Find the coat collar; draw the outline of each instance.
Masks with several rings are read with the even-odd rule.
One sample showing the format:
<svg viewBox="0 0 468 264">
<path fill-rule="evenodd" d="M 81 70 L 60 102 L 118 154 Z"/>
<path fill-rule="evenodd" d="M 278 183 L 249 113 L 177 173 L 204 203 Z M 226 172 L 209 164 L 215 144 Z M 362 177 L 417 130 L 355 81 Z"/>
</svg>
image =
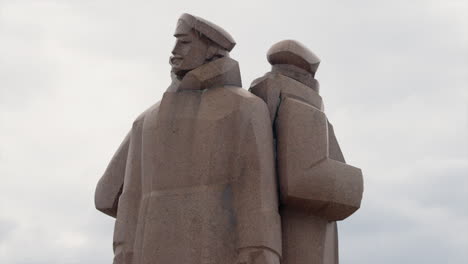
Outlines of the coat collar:
<svg viewBox="0 0 468 264">
<path fill-rule="evenodd" d="M 182 80 L 173 80 L 173 82 L 167 91 L 170 92 L 175 92 L 183 90 L 201 90 L 228 85 L 241 87 L 241 80 L 238 62 L 228 57 L 223 57 L 205 64 L 189 72 L 184 76 Z"/>
<path fill-rule="evenodd" d="M 281 64 L 277 64 L 272 66 L 272 72 L 281 74 L 285 76 L 293 79 L 311 88 L 316 92 L 318 93 L 319 91 L 319 84 L 312 74 L 296 66 L 292 65 Z"/>
</svg>

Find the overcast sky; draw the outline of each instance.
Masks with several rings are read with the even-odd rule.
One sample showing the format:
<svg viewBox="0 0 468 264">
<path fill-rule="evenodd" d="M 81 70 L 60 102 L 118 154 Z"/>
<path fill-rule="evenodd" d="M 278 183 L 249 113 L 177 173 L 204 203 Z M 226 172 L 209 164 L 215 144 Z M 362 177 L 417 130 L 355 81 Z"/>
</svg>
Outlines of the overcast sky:
<svg viewBox="0 0 468 264">
<path fill-rule="evenodd" d="M 364 197 L 360 211 L 339 224 L 341 264 L 448 263 L 467 263 L 468 255 L 468 1 L 442 0 L 273 1 L 169 1 L 65 0 L 0 0 L 0 264 L 25 264 L 112 263 L 113 219 L 95 210 L 93 201 L 95 186 L 111 157 L 138 114 L 160 99 L 170 80 L 168 58 L 174 42 L 173 33 L 179 14 L 186 12 L 203 17 L 225 28 L 238 43 L 231 54 L 240 64 L 244 87 L 248 88 L 251 81 L 269 70 L 265 52 L 276 42 L 287 38 L 301 41 L 323 60 L 317 74 L 326 109 L 348 163 L 363 169 L 365 180 Z"/>
</svg>

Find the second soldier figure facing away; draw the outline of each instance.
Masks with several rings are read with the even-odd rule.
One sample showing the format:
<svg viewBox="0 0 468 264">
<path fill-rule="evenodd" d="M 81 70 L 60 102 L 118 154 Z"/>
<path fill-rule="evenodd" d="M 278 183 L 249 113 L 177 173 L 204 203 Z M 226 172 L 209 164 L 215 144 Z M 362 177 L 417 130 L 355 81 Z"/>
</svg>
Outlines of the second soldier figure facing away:
<svg viewBox="0 0 468 264">
<path fill-rule="evenodd" d="M 319 91 L 319 84 L 314 77 L 320 62 L 319 58 L 299 42 L 292 40 L 286 40 L 277 43 L 270 48 L 267 55 L 268 60 L 272 66 L 272 71 L 253 81 L 250 91 L 264 100 L 267 104 L 274 131 L 277 171 L 280 188 L 280 210 L 282 225 L 282 247 L 283 255 L 282 264 L 338 264 L 338 238 L 336 221 L 345 219 L 359 209 L 363 190 L 362 170 L 346 164 L 331 125 L 323 112 L 323 103 Z"/>
</svg>

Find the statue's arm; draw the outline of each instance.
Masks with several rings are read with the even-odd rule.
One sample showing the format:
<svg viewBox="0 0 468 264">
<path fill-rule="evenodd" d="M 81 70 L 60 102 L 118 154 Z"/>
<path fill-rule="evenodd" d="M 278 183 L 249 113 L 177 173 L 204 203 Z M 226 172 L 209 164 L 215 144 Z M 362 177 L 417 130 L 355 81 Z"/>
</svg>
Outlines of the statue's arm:
<svg viewBox="0 0 468 264">
<path fill-rule="evenodd" d="M 279 86 L 271 84 L 273 83 L 268 76 L 263 76 L 253 81 L 249 90 L 251 92 L 263 100 L 266 104 L 268 109 L 271 122 L 273 123 L 277 113 L 277 109 L 280 103 L 280 96 L 281 90 Z"/>
<path fill-rule="evenodd" d="M 140 208 L 142 193 L 142 166 L 142 135 L 145 112 L 137 118 L 133 124 L 130 136 L 127 159 L 125 169 L 124 182 L 121 194 L 118 201 L 118 212 L 115 224 L 113 241 L 114 255 L 114 263 L 123 263 L 128 264 L 133 263 L 134 255 L 134 248 L 136 245 L 137 237 L 142 236 L 137 234 L 137 227 L 140 214 Z"/>
<path fill-rule="evenodd" d="M 97 185 L 95 193 L 95 205 L 98 210 L 106 214 L 115 218 L 117 214 L 118 202 L 120 195 L 121 195 L 124 181 L 126 166 L 130 137 L 130 132 L 125 138 L 112 158 L 107 168 Z"/>
<path fill-rule="evenodd" d="M 274 160 L 272 130 L 266 105 L 255 97 L 256 106 L 250 112 L 250 120 L 242 126 L 241 155 L 241 167 L 240 174 L 233 187 L 233 191 L 238 237 L 239 263 L 266 264 L 279 263 L 281 256 L 281 225 L 278 210 L 278 199 Z"/>
<path fill-rule="evenodd" d="M 286 99 L 279 108 L 276 123 L 278 149 L 277 153 L 279 177 L 281 184 L 281 193 L 282 203 L 294 207 L 303 208 L 331 221 L 343 220 L 359 209 L 362 197 L 363 187 L 362 173 L 360 169 L 346 164 L 335 136 L 333 128 L 329 123 L 324 113 L 319 109 L 295 99 Z"/>
<path fill-rule="evenodd" d="M 330 158 L 341 162 L 346 163 L 344 156 L 339 145 L 336 137 L 334 131 L 333 125 L 327 120 L 328 127 L 328 142 L 329 156 Z"/>
</svg>

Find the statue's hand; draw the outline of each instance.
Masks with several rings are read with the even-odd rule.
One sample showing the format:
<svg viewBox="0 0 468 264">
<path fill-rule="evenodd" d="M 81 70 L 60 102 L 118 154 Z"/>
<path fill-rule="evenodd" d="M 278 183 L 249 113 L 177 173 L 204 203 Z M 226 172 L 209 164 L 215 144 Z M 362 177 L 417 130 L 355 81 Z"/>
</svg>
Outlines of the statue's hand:
<svg viewBox="0 0 468 264">
<path fill-rule="evenodd" d="M 278 255 L 274 252 L 265 248 L 244 248 L 240 250 L 236 264 L 280 264 L 280 259 Z"/>
<path fill-rule="evenodd" d="M 133 262 L 133 252 L 129 252 L 119 251 L 114 257 L 114 259 L 113 264 L 132 264 Z"/>
</svg>

